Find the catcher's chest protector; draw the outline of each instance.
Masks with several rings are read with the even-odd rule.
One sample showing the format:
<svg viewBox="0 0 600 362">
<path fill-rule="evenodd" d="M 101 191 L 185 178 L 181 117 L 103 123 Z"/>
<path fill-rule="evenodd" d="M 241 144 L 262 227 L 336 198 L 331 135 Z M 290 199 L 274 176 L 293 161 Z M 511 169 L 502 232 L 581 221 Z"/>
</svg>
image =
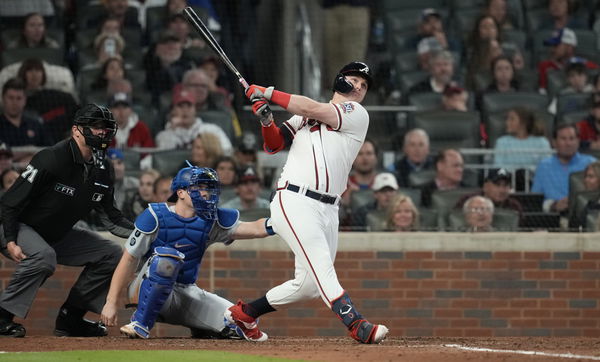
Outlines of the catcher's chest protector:
<svg viewBox="0 0 600 362">
<path fill-rule="evenodd" d="M 186 284 L 191 284 L 195 283 L 199 270 L 199 266 L 206 248 L 206 242 L 214 221 L 208 221 L 198 217 L 188 218 L 184 218 L 170 211 L 165 203 L 154 203 L 150 205 L 157 217 L 159 231 L 151 249 L 152 251 L 155 247 L 164 246 L 174 248 L 185 255 L 184 263 L 177 278 L 176 282 Z"/>
</svg>

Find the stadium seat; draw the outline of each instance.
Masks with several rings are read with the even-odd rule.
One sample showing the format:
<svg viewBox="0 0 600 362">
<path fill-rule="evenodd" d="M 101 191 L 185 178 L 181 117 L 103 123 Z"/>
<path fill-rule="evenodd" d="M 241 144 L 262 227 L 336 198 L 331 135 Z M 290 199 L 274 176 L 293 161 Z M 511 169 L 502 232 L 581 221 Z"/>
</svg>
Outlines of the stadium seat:
<svg viewBox="0 0 600 362">
<path fill-rule="evenodd" d="M 499 112 L 495 112 L 484 116 L 484 121 L 488 138 L 488 144 L 493 148 L 498 138 L 506 134 L 506 116 L 508 111 L 501 111 Z M 542 124 L 543 125 L 546 137 L 551 137 L 554 126 L 555 125 L 554 116 L 545 110 L 543 111 L 534 111 L 535 115 Z"/>
<path fill-rule="evenodd" d="M 419 62 L 418 55 L 414 49 L 407 51 L 398 53 L 394 55 L 394 62 L 397 72 L 403 72 L 419 70 Z"/>
<path fill-rule="evenodd" d="M 418 8 L 420 9 L 427 8 L 442 8 L 445 6 L 446 0 L 424 0 L 416 2 L 410 1 L 386 0 L 382 0 L 380 4 L 382 11 L 386 12 L 389 11 L 402 10 Z"/>
<path fill-rule="evenodd" d="M 574 172 L 569 175 L 569 191 L 570 193 L 574 193 L 582 191 L 585 191 L 584 178 L 584 171 L 580 171 L 578 172 Z"/>
<path fill-rule="evenodd" d="M 459 188 L 452 190 L 438 190 L 433 192 L 431 196 L 431 208 L 437 211 L 438 217 L 438 226 L 442 229 L 448 225 L 448 215 L 455 206 L 459 199 L 467 195 L 477 193 L 481 189 L 475 188 Z"/>
<path fill-rule="evenodd" d="M 596 210 L 589 212 L 586 216 L 586 224 L 585 231 L 590 232 L 596 232 L 600 231 L 599 222 L 600 215 L 600 211 Z"/>
<path fill-rule="evenodd" d="M 545 111 L 548 107 L 549 101 L 547 96 L 534 92 L 512 92 L 510 93 L 488 93 L 483 96 L 483 108 L 485 112 L 490 113 L 504 111 L 516 106 L 522 106 L 537 110 Z"/>
<path fill-rule="evenodd" d="M 255 208 L 257 209 L 244 210 L 240 210 L 240 220 L 243 221 L 250 221 L 248 222 L 254 221 L 258 219 L 269 217 L 270 217 L 270 209 L 266 208 Z"/>
<path fill-rule="evenodd" d="M 233 124 L 231 115 L 224 111 L 218 110 L 205 110 L 207 111 L 202 111 L 197 114 L 204 122 L 208 123 L 212 123 L 217 125 L 223 130 L 230 140 L 234 140 L 235 138 Z"/>
<path fill-rule="evenodd" d="M 454 30 L 456 33 L 460 40 L 466 41 L 470 32 L 471 32 L 474 26 L 475 21 L 482 11 L 481 8 L 463 8 L 453 14 L 452 23 L 454 26 Z"/>
<path fill-rule="evenodd" d="M 558 124 L 567 123 L 576 123 L 584 119 L 585 118 L 589 115 L 589 111 L 585 110 L 581 110 L 583 111 L 571 112 L 565 113 L 557 116 L 556 122 L 557 126 Z"/>
<path fill-rule="evenodd" d="M 504 41 L 516 44 L 522 52 L 526 50 L 527 34 L 523 31 L 518 29 L 505 29 L 502 33 Z"/>
<path fill-rule="evenodd" d="M 523 219 L 520 226 L 521 230 L 526 231 L 539 230 L 548 231 L 557 230 L 560 226 L 560 214 L 556 213 L 536 212 L 525 212 L 523 215 Z"/>
<path fill-rule="evenodd" d="M 520 192 L 516 192 L 509 195 L 513 198 L 520 202 L 524 212 L 542 212 L 542 208 L 543 204 L 544 196 L 542 193 Z"/>
<path fill-rule="evenodd" d="M 123 149 L 125 150 L 122 150 L 124 157 L 124 162 L 126 170 L 139 170 L 140 168 L 140 154 L 139 152 L 127 149 Z"/>
<path fill-rule="evenodd" d="M 496 208 L 493 215 L 492 224 L 494 231 L 517 231 L 519 220 L 519 215 L 516 211 L 507 209 Z M 459 231 L 463 230 L 467 227 L 462 209 L 453 209 L 448 215 L 448 222 L 447 220 L 448 229 L 452 231 Z"/>
<path fill-rule="evenodd" d="M 411 87 L 420 82 L 429 78 L 429 73 L 425 71 L 418 70 L 416 71 L 400 73 L 398 74 L 399 78 L 398 80 L 402 93 L 407 93 Z"/>
<path fill-rule="evenodd" d="M 419 207 L 421 202 L 421 190 L 416 188 L 399 188 L 398 192 L 405 195 L 409 197 L 415 205 L 415 206 Z"/>
<path fill-rule="evenodd" d="M 352 210 L 356 210 L 361 207 L 375 200 L 374 197 L 373 192 L 370 188 L 365 190 L 359 190 L 351 192 L 350 202 L 350 206 Z"/>
<path fill-rule="evenodd" d="M 563 114 L 571 112 L 577 112 L 581 110 L 585 110 L 590 108 L 591 102 L 591 93 L 575 93 L 569 94 L 559 95 L 557 99 L 557 117 L 559 117 Z"/>
<path fill-rule="evenodd" d="M 442 95 L 438 93 L 432 92 L 425 92 L 423 93 L 416 93 L 409 96 L 409 104 L 415 106 L 417 112 L 422 111 L 428 111 L 439 110 L 442 105 Z"/>
<path fill-rule="evenodd" d="M 175 175 L 180 168 L 184 161 L 190 157 L 190 150 L 167 150 L 163 151 L 159 151 L 152 154 L 152 167 L 161 173 L 161 175 L 166 175 L 171 176 Z"/>
<path fill-rule="evenodd" d="M 600 197 L 600 191 L 578 191 L 574 192 L 569 192 L 569 224 L 577 226 L 583 221 L 583 213 L 585 208 L 589 201 L 596 200 Z"/>
<path fill-rule="evenodd" d="M 438 224 L 438 214 L 436 210 L 429 209 L 423 208 L 419 208 L 419 230 L 424 231 L 440 231 Z"/>
<path fill-rule="evenodd" d="M 367 227 L 367 231 L 384 231 L 388 230 L 387 223 L 387 214 L 385 210 L 375 210 L 367 213 L 366 218 Z"/>
<path fill-rule="evenodd" d="M 439 150 L 447 148 L 472 148 L 479 147 L 480 139 L 479 126 L 480 128 L 480 112 L 437 111 L 430 112 L 419 112 L 415 114 L 410 128 L 421 128 L 426 131 L 429 136 L 432 150 Z"/>
<path fill-rule="evenodd" d="M 3 66 L 5 66 L 22 61 L 29 58 L 38 58 L 48 63 L 63 66 L 64 64 L 64 49 L 60 48 L 59 49 L 47 48 L 16 48 L 12 49 L 7 49 L 2 51 L 1 56 Z"/>
</svg>

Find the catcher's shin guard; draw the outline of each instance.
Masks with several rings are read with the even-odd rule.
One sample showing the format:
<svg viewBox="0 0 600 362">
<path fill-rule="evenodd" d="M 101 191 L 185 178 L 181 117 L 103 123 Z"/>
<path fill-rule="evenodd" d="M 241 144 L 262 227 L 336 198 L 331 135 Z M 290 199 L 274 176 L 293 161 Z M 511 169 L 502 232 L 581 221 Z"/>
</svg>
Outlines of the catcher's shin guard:
<svg viewBox="0 0 600 362">
<path fill-rule="evenodd" d="M 130 325 L 141 338 L 149 338 L 149 332 L 153 327 L 156 319 L 162 307 L 171 293 L 179 271 L 183 263 L 184 255 L 175 249 L 166 247 L 158 247 L 154 249 L 154 253 L 149 262 L 150 266 L 147 270 L 145 277 L 140 286 L 138 304 L 137 309 L 132 316 Z"/>
</svg>

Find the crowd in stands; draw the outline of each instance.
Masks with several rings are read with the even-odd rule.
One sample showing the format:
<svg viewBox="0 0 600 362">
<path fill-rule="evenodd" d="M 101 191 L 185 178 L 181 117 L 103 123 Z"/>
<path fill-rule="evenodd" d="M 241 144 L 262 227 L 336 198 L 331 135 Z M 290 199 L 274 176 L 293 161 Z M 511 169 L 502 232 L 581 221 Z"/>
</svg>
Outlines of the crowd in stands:
<svg viewBox="0 0 600 362">
<path fill-rule="evenodd" d="M 600 1 L 562 0 L 427 0 L 427 8 L 408 0 L 386 1 L 323 0 L 323 64 L 324 98 L 330 90 L 330 80 L 342 63 L 364 58 L 373 68 L 377 81 L 365 104 L 398 106 L 406 121 L 400 124 L 372 111 L 369 135 L 356 159 L 340 207 L 340 226 L 345 230 L 415 231 L 420 230 L 472 231 L 552 229 L 595 230 L 600 209 L 600 168 L 596 159 L 600 145 Z M 93 102 L 109 106 L 120 128 L 108 154 L 115 168 L 117 204 L 132 221 L 149 203 L 165 200 L 171 178 L 184 161 L 215 168 L 222 181 L 221 206 L 239 208 L 245 218 L 268 215 L 269 198 L 277 171 L 270 175 L 257 162 L 262 143 L 256 139 L 257 130 L 240 129 L 241 100 L 234 99 L 237 85 L 228 79 L 223 65 L 181 13 L 185 6 L 193 6 L 227 49 L 240 49 L 234 63 L 243 65 L 245 74 L 254 74 L 258 65 L 234 21 L 242 9 L 257 10 L 254 2 L 223 2 L 204 0 L 31 0 L 26 7 L 17 1 L 0 2 L 0 86 L 2 90 L 0 124 L 0 166 L 2 191 L 8 189 L 31 154 L 24 146 L 45 147 L 69 136 L 74 113 L 80 104 Z M 92 216 L 89 227 L 99 227 Z"/>
</svg>

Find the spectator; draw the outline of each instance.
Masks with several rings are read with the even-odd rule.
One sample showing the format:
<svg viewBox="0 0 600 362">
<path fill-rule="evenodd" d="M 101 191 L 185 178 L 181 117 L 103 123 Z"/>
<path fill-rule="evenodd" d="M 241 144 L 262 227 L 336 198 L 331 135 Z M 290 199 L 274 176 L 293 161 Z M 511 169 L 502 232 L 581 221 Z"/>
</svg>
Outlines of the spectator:
<svg viewBox="0 0 600 362">
<path fill-rule="evenodd" d="M 29 13 L 24 17 L 21 32 L 18 38 L 11 41 L 7 44 L 7 49 L 20 48 L 53 48 L 57 49 L 61 47 L 57 41 L 47 36 L 46 31 L 45 22 L 43 16 L 38 13 Z"/>
<path fill-rule="evenodd" d="M 197 135 L 192 144 L 190 160 L 189 160 L 192 166 L 205 167 L 211 167 L 217 158 L 223 155 L 222 149 L 218 137 L 212 133 L 201 133 Z M 179 169 L 190 166 L 185 161 Z"/>
<path fill-rule="evenodd" d="M 220 76 L 220 72 L 221 64 L 220 60 L 214 56 L 208 56 L 203 59 L 198 66 L 198 67 L 204 71 L 207 76 L 209 81 L 208 84 L 209 95 L 215 93 L 222 95 L 223 99 L 224 105 L 227 109 L 231 109 L 232 106 L 231 103 L 232 94 L 224 87 L 218 84 Z"/>
<path fill-rule="evenodd" d="M 212 167 L 217 173 L 221 187 L 220 202 L 224 203 L 230 200 L 236 196 L 235 190 L 235 186 L 237 183 L 237 164 L 234 158 L 229 156 L 219 156 L 215 161 Z"/>
<path fill-rule="evenodd" d="M 138 188 L 126 194 L 122 209 L 123 215 L 129 220 L 134 221 L 140 213 L 146 209 L 149 202 L 152 202 L 154 198 L 154 182 L 160 177 L 160 173 L 153 169 L 147 169 L 142 171 L 138 179 Z"/>
<path fill-rule="evenodd" d="M 600 149 L 600 136 L 599 138 L 600 130 L 600 93 L 595 93 L 592 98 L 592 105 L 589 113 L 587 117 L 577 123 L 578 133 L 579 131 L 580 150 L 584 151 L 589 150 L 596 150 Z"/>
<path fill-rule="evenodd" d="M 499 28 L 503 30 L 508 30 L 517 28 L 517 22 L 511 18 L 512 13 L 507 10 L 508 6 L 506 0 L 487 0 L 484 11 L 485 14 L 492 17 L 497 23 Z"/>
<path fill-rule="evenodd" d="M 430 56 L 435 52 L 446 50 L 450 50 L 460 54 L 460 45 L 458 42 L 447 35 L 443 28 L 442 16 L 439 12 L 432 8 L 427 8 L 422 11 L 421 16 L 421 22 L 419 25 L 419 32 L 417 46 L 417 53 L 419 57 L 419 64 L 421 69 L 428 70 L 430 65 L 429 60 Z"/>
<path fill-rule="evenodd" d="M 468 92 L 464 89 L 458 86 L 449 86 L 442 92 L 442 109 L 446 111 L 455 111 L 464 112 L 468 111 L 467 102 L 469 97 Z"/>
<path fill-rule="evenodd" d="M 120 24 L 120 28 L 128 28 L 141 30 L 141 26 L 138 20 L 138 12 L 134 7 L 130 7 L 128 0 L 103 0 L 104 10 L 94 17 L 88 20 L 86 28 L 99 28 L 106 18 L 113 18 L 118 20 Z"/>
<path fill-rule="evenodd" d="M 182 82 L 183 88 L 193 94 L 195 98 L 195 106 L 197 112 L 212 110 L 213 111 L 223 111 L 229 116 L 230 109 L 227 108 L 226 103 L 226 99 L 223 93 L 209 91 L 214 82 L 204 70 L 196 68 L 188 71 L 184 74 Z"/>
<path fill-rule="evenodd" d="M 473 196 L 465 201 L 463 208 L 463 212 L 466 224 L 466 232 L 488 232 L 493 231 L 492 223 L 494 212 L 494 205 L 490 199 L 482 196 Z"/>
<path fill-rule="evenodd" d="M 341 219 L 346 220 L 354 210 L 350 210 L 351 206 L 352 193 L 361 190 L 371 190 L 378 171 L 378 150 L 373 140 L 365 139 L 353 164 L 347 183 L 347 187 L 341 198 L 342 211 L 341 212 Z"/>
<path fill-rule="evenodd" d="M 543 156 L 544 151 L 550 153 L 551 147 L 545 135 L 544 128 L 533 112 L 527 108 L 521 107 L 516 107 L 508 111 L 506 118 L 506 131 L 507 135 L 502 136 L 498 138 L 494 147 L 494 166 L 499 167 L 509 167 L 519 169 L 527 169 L 534 171 L 536 166 Z"/>
<path fill-rule="evenodd" d="M 131 97 L 125 93 L 115 93 L 109 100 L 107 104 L 113 114 L 119 128 L 119 131 L 112 141 L 110 146 L 122 149 L 138 147 L 151 148 L 155 147 L 155 142 L 148 127 L 133 110 Z"/>
<path fill-rule="evenodd" d="M 387 172 L 377 174 L 372 186 L 374 193 L 374 200 L 354 211 L 350 217 L 351 219 L 351 225 L 354 230 L 364 230 L 367 225 L 367 215 L 369 212 L 376 211 L 385 212 L 389 207 L 393 198 L 396 195 L 399 188 L 398 184 L 394 175 Z"/>
<path fill-rule="evenodd" d="M 109 59 L 114 57 L 123 59 L 123 52 L 126 45 L 125 41 L 121 35 L 117 34 L 101 33 L 94 39 L 93 45 L 95 60 L 94 62 L 89 62 L 80 67 L 80 70 L 101 69 L 107 61 Z"/>
<path fill-rule="evenodd" d="M 55 89 L 49 89 L 45 87 L 47 78 L 43 64 L 38 58 L 31 58 L 23 61 L 19 70 L 17 76 L 25 85 L 25 90 L 27 95 L 26 110 L 33 112 L 43 120 L 43 132 L 49 137 L 51 145 L 65 138 L 69 137 L 72 120 L 78 104 L 71 94 Z"/>
<path fill-rule="evenodd" d="M 146 73 L 146 84 L 153 97 L 153 101 L 157 104 L 162 93 L 172 90 L 175 85 L 181 82 L 186 71 L 193 67 L 193 62 L 183 55 L 183 46 L 178 37 L 170 31 L 163 31 L 159 36 L 156 44 L 149 49 L 144 59 L 144 66 Z"/>
<path fill-rule="evenodd" d="M 1 188 L 2 186 L 0 195 L 7 191 L 14 183 L 18 178 L 21 175 L 17 171 L 11 168 L 5 170 L 0 173 L 0 178 L 2 183 Z"/>
<path fill-rule="evenodd" d="M 242 211 L 256 209 L 269 209 L 270 205 L 269 200 L 260 197 L 261 185 L 261 180 L 255 167 L 248 165 L 239 170 L 238 173 L 236 189 L 237 196 L 222 205 L 223 208 L 233 208 Z"/>
<path fill-rule="evenodd" d="M 512 175 L 505 169 L 494 169 L 490 170 L 485 178 L 482 189 L 480 192 L 462 197 L 457 203 L 455 208 L 461 209 L 468 198 L 476 195 L 483 196 L 491 200 L 496 208 L 508 209 L 516 211 L 519 215 L 519 220 L 522 220 L 523 214 L 523 208 L 520 202 L 515 198 L 510 195 L 511 191 L 511 182 Z"/>
<path fill-rule="evenodd" d="M 257 153 L 258 147 L 256 137 L 254 133 L 245 132 L 235 152 L 234 157 L 237 164 L 241 166 L 253 164 L 257 164 Z"/>
<path fill-rule="evenodd" d="M 569 174 L 584 170 L 587 165 L 597 160 L 589 155 L 580 154 L 578 151 L 579 147 L 578 130 L 575 124 L 564 123 L 557 126 L 553 133 L 553 139 L 556 150 L 556 154 L 547 157 L 541 160 L 537 167 L 531 192 L 544 193 L 544 201 L 543 208 L 545 212 L 550 211 L 564 213 L 568 207 L 569 183 Z"/>
<path fill-rule="evenodd" d="M 467 73 L 467 79 L 466 84 L 469 89 L 474 90 L 479 90 L 476 80 L 476 75 L 481 74 L 489 74 L 489 69 L 490 71 L 494 59 L 502 54 L 502 49 L 499 42 L 494 39 L 485 39 L 480 41 L 477 45 L 472 48 L 472 52 L 468 58 Z"/>
<path fill-rule="evenodd" d="M 540 26 L 541 29 L 551 29 L 558 30 L 567 27 L 573 29 L 585 29 L 589 28 L 585 21 L 572 15 L 577 11 L 576 0 L 548 0 L 548 12 L 545 19 L 542 19 Z"/>
<path fill-rule="evenodd" d="M 588 69 L 597 69 L 599 65 L 583 58 L 577 58 L 573 59 L 577 45 L 577 38 L 575 33 L 569 28 L 562 28 L 562 29 L 554 31 L 552 37 L 544 41 L 544 45 L 552 47 L 550 59 L 544 60 L 538 64 L 539 84 L 540 90 L 545 93 L 546 91 L 548 81 L 547 76 L 548 71 L 552 69 L 562 69 L 570 63 L 568 62 L 576 61 L 582 63 Z"/>
<path fill-rule="evenodd" d="M 204 49 L 208 52 L 209 51 L 206 44 L 204 40 L 195 36 L 194 32 L 192 32 L 191 25 L 186 19 L 183 13 L 175 13 L 170 16 L 167 22 L 166 29 L 174 34 L 180 41 L 183 45 L 183 49 L 197 48 L 198 49 Z"/>
<path fill-rule="evenodd" d="M 165 149 L 181 149 L 190 148 L 191 144 L 198 134 L 203 133 L 211 133 L 215 135 L 219 138 L 223 152 L 229 156 L 232 152 L 232 144 L 222 128 L 215 124 L 203 122 L 201 118 L 196 116 L 196 109 L 194 105 L 196 101 L 193 93 L 183 87 L 176 87 L 173 92 L 172 108 L 165 129 L 156 136 L 156 141 L 158 148 Z"/>
<path fill-rule="evenodd" d="M 56 89 L 70 94 L 77 100 L 77 94 L 75 90 L 74 79 L 72 72 L 68 68 L 61 66 L 50 64 L 42 60 L 42 62 L 46 76 L 45 89 Z M 18 76 L 18 72 L 23 62 L 17 62 L 6 66 L 0 71 L 0 86 L 2 86 L 10 79 Z"/>
<path fill-rule="evenodd" d="M 462 155 L 456 149 L 446 149 L 439 152 L 435 160 L 435 164 L 436 174 L 434 180 L 422 186 L 421 191 L 421 204 L 425 207 L 431 207 L 431 194 L 437 190 L 450 190 L 465 187 L 465 185 L 462 180 L 463 179 L 464 163 Z"/>
<path fill-rule="evenodd" d="M 100 69 L 90 87 L 92 91 L 107 91 L 108 84 L 114 81 L 126 79 L 126 72 L 124 63 L 122 58 L 115 56 L 111 56 L 104 61 Z"/>
<path fill-rule="evenodd" d="M 483 110 L 483 97 L 485 94 L 498 93 L 504 93 L 515 92 L 521 90 L 521 86 L 516 74 L 516 70 L 510 58 L 504 55 L 500 55 L 492 60 L 491 69 L 492 81 L 484 90 L 477 93 L 476 104 L 476 109 Z"/>
<path fill-rule="evenodd" d="M 591 163 L 586 167 L 584 176 L 584 180 L 585 191 L 600 191 L 600 162 L 595 162 Z M 595 211 L 600 210 L 600 198 L 594 198 L 596 199 L 589 200 L 584 209 L 581 218 L 577 224 L 571 226 L 577 227 L 581 226 L 585 228 L 587 227 L 587 215 L 591 212 Z"/>
<path fill-rule="evenodd" d="M 432 54 L 429 59 L 429 65 L 428 72 L 431 74 L 429 78 L 417 84 L 410 88 L 408 94 L 409 96 L 416 93 L 426 93 L 433 92 L 441 94 L 446 87 L 455 83 L 451 80 L 454 74 L 454 62 L 452 54 L 447 51 L 439 51 Z"/>
<path fill-rule="evenodd" d="M 153 202 L 159 203 L 166 202 L 171 195 L 173 193 L 171 189 L 171 185 L 173 178 L 169 176 L 159 176 L 155 181 L 153 187 L 153 193 L 154 195 Z"/>
<path fill-rule="evenodd" d="M 411 198 L 403 194 L 397 194 L 392 200 L 387 212 L 387 230 L 399 232 L 414 231 L 419 231 L 419 212 L 417 208 L 414 204 Z"/>
<path fill-rule="evenodd" d="M 409 176 L 412 172 L 416 172 L 433 169 L 434 167 L 433 159 L 430 154 L 430 146 L 429 137 L 423 129 L 416 128 L 409 131 L 404 135 L 403 150 L 403 157 L 394 164 L 391 171 L 395 173 L 396 178 L 400 187 L 411 187 L 409 180 Z"/>
<path fill-rule="evenodd" d="M 128 176 L 126 174 L 126 166 L 124 162 L 124 155 L 120 149 L 110 148 L 107 152 L 107 158 L 111 161 L 114 171 L 114 190 L 115 204 L 118 209 L 122 209 L 126 196 L 127 195 L 134 192 L 139 188 L 139 180 L 134 177 Z"/>
<path fill-rule="evenodd" d="M 2 90 L 3 112 L 0 118 L 0 134 L 8 145 L 13 147 L 18 146 L 32 145 L 37 146 L 46 146 L 52 142 L 44 132 L 41 123 L 37 120 L 29 117 L 23 114 L 26 102 L 25 87 L 24 83 L 17 78 L 13 78 L 4 84 Z"/>
<path fill-rule="evenodd" d="M 588 82 L 588 77 L 585 65 L 581 62 L 575 61 L 568 64 L 566 69 L 567 83 L 567 87 L 560 90 L 559 94 L 588 93 L 594 93 L 594 86 Z M 570 110 L 565 110 L 565 112 L 574 111 L 577 109 L 572 109 Z"/>
<path fill-rule="evenodd" d="M 13 167 L 13 161 L 14 155 L 11 149 L 7 143 L 3 142 L 0 139 L 0 172 L 2 172 L 8 169 L 12 169 Z"/>
</svg>

